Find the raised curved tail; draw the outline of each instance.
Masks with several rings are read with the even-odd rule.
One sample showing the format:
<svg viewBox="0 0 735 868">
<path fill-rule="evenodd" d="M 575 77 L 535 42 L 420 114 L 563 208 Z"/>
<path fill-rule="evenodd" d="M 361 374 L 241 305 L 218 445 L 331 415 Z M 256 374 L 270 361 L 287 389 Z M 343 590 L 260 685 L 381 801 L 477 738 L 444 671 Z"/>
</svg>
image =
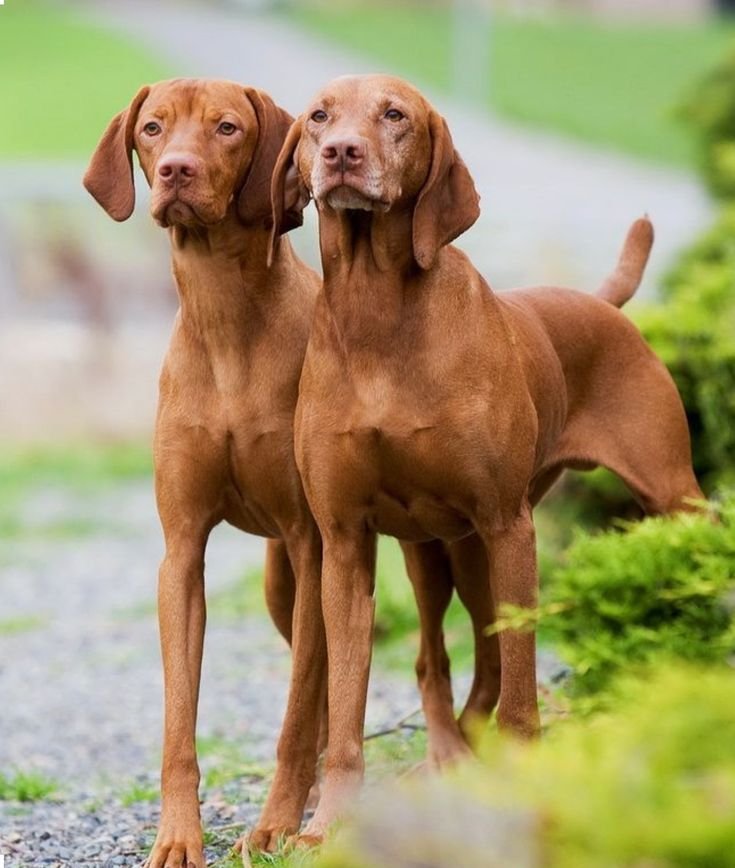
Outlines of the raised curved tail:
<svg viewBox="0 0 735 868">
<path fill-rule="evenodd" d="M 635 221 L 629 230 L 615 270 L 604 282 L 595 295 L 620 309 L 635 293 L 641 281 L 650 253 L 654 239 L 653 225 L 647 216 Z"/>
</svg>

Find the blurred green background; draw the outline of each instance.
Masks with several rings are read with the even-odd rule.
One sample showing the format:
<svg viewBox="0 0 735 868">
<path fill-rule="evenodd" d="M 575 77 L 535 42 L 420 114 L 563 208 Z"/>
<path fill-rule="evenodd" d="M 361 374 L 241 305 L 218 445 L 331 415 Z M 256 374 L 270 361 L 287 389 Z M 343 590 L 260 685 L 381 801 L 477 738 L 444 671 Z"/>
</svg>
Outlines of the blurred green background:
<svg viewBox="0 0 735 868">
<path fill-rule="evenodd" d="M 274 4 L 278 13 L 299 26 L 374 58 L 376 62 L 418 81 L 451 92 L 457 82 L 457 66 L 462 64 L 462 47 L 456 34 L 464 14 L 478 28 L 485 51 L 475 92 L 485 107 L 509 118 L 667 164 L 692 166 L 695 152 L 691 137 L 674 116 L 673 107 L 693 81 L 704 74 L 728 43 L 733 25 L 698 12 L 705 4 L 691 3 L 692 17 L 685 20 L 663 2 L 643 16 L 596 17 L 582 14 L 583 3 L 573 4 L 539 4 L 532 14 L 515 14 L 503 5 L 429 2 L 399 3 L 375 2 L 310 3 Z M 124 33 L 105 27 L 85 14 L 85 6 L 44 0 L 23 0 L 4 8 L 0 36 L 0 72 L 11 85 L 2 96 L 8 120 L 0 130 L 0 157 L 17 159 L 48 158 L 86 158 L 110 116 L 110 106 L 124 106 L 140 83 L 175 74 L 174 64 Z"/>
</svg>

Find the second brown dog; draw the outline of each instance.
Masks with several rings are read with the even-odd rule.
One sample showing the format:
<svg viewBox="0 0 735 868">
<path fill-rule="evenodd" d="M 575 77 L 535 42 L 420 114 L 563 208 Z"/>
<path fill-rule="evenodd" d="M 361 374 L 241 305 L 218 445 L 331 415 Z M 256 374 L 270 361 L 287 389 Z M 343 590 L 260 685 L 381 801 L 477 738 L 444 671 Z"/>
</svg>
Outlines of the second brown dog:
<svg viewBox="0 0 735 868">
<path fill-rule="evenodd" d="M 691 468 L 689 435 L 682 404 L 668 372 L 617 308 L 635 289 L 651 245 L 649 222 L 637 223 L 619 270 L 597 298 L 565 289 L 537 289 L 496 296 L 462 252 L 448 244 L 473 224 L 479 214 L 478 198 L 469 172 L 455 150 L 445 121 L 412 86 L 394 77 L 368 76 L 341 78 L 324 88 L 290 130 L 273 177 L 275 232 L 287 208 L 311 195 L 317 201 L 324 278 L 305 358 L 296 417 L 296 453 L 304 487 L 323 539 L 322 599 L 329 653 L 329 741 L 321 801 L 303 836 L 308 843 L 319 840 L 360 784 L 363 772 L 362 734 L 372 638 L 375 544 L 378 531 L 411 541 L 438 539 L 458 548 L 479 541 L 486 554 L 486 574 L 476 576 L 486 611 L 498 606 L 535 607 L 538 583 L 532 508 L 565 467 L 606 466 L 620 476 L 648 512 L 668 512 L 703 496 Z M 539 732 L 533 633 L 505 629 L 499 636 L 500 671 L 498 721 L 501 727 L 526 737 Z"/>
</svg>

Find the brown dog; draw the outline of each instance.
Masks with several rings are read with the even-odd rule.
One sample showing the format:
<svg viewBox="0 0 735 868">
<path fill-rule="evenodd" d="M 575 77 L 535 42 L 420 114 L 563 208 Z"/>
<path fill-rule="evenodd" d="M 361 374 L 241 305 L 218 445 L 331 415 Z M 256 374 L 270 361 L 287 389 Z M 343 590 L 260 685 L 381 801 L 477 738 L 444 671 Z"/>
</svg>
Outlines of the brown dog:
<svg viewBox="0 0 735 868">
<path fill-rule="evenodd" d="M 270 538 L 266 562 L 266 598 L 275 623 L 294 648 L 293 684 L 279 747 L 277 773 L 259 828 L 294 831 L 300 823 L 304 800 L 314 775 L 318 714 L 301 707 L 302 691 L 323 704 L 325 647 L 319 604 L 321 542 L 303 493 L 293 457 L 293 419 L 299 379 L 319 279 L 297 258 L 285 238 L 268 267 L 267 258 L 271 222 L 270 185 L 273 166 L 292 119 L 264 93 L 229 82 L 179 80 L 143 87 L 126 110 L 114 118 L 101 140 L 85 176 L 85 186 L 114 219 L 127 220 L 134 208 L 132 153 L 135 149 L 151 189 L 153 219 L 169 230 L 180 308 L 161 376 L 154 448 L 157 501 L 167 549 L 159 577 L 159 616 L 165 683 L 165 729 L 162 775 L 162 812 L 158 835 L 148 863 L 150 867 L 204 865 L 198 794 L 199 773 L 195 750 L 195 731 L 205 619 L 204 551 L 210 530 L 223 519 L 243 530 Z M 290 226 L 301 221 L 295 210 Z"/>
<path fill-rule="evenodd" d="M 338 79 L 323 89 L 290 131 L 272 179 L 276 233 L 286 209 L 312 194 L 318 207 L 324 280 L 307 349 L 296 417 L 296 454 L 305 489 L 323 539 L 322 598 L 329 654 L 329 741 L 321 801 L 303 836 L 316 841 L 359 785 L 363 774 L 362 732 L 371 649 L 376 532 L 411 541 L 439 539 L 455 550 L 483 543 L 487 571 L 477 597 L 488 612 L 495 605 L 535 606 L 538 592 L 532 507 L 565 467 L 606 466 L 621 476 L 648 512 L 666 512 L 702 496 L 691 468 L 689 436 L 682 405 L 669 374 L 616 306 L 634 291 L 651 244 L 650 223 L 636 224 L 617 274 L 602 289 L 602 299 L 565 289 L 537 289 L 496 296 L 462 253 L 448 243 L 475 223 L 479 201 L 470 174 L 455 150 L 445 122 L 413 87 L 393 77 L 366 76 Z M 538 733 L 534 635 L 506 629 L 499 637 L 500 671 L 498 721 L 502 728 L 527 737 Z"/>
</svg>

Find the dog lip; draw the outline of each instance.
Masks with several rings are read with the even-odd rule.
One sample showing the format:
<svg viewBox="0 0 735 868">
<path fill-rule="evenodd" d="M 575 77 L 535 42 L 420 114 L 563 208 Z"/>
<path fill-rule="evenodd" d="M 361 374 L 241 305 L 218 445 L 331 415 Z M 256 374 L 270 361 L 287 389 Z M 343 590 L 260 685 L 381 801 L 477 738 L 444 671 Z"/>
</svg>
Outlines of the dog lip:
<svg viewBox="0 0 735 868">
<path fill-rule="evenodd" d="M 324 200 L 332 193 L 341 188 L 346 188 L 358 194 L 368 201 L 374 203 L 382 208 L 388 208 L 390 203 L 377 196 L 371 191 L 367 191 L 364 187 L 364 181 L 360 176 L 345 172 L 346 173 L 335 173 L 332 177 L 328 178 L 326 183 L 320 186 L 318 193 L 314 197 L 319 200 Z"/>
<path fill-rule="evenodd" d="M 166 227 L 182 222 L 182 220 L 189 222 L 193 219 L 199 219 L 193 206 L 175 194 L 158 201 L 152 211 L 152 215 L 159 224 Z"/>
<path fill-rule="evenodd" d="M 197 216 L 194 208 L 189 204 L 179 199 L 177 199 L 169 204 L 165 209 L 166 218 L 172 217 L 181 219 L 182 218 L 187 219 Z M 168 222 L 172 222 L 170 218 Z"/>
<path fill-rule="evenodd" d="M 160 199 L 155 205 L 152 215 L 155 221 L 165 228 L 178 224 L 191 225 L 195 223 L 205 226 L 212 225 L 220 220 L 205 217 L 200 208 L 193 202 L 181 196 L 181 190 L 174 190 L 168 195 Z"/>
</svg>

